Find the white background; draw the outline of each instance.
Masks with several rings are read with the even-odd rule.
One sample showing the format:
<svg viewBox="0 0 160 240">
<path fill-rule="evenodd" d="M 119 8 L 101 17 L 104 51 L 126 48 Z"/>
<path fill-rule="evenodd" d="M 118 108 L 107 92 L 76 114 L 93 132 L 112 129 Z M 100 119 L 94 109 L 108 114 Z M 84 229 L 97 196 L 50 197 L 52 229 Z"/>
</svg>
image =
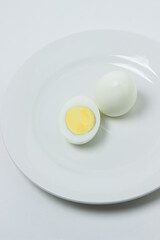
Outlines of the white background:
<svg viewBox="0 0 160 240">
<path fill-rule="evenodd" d="M 88 206 L 70 203 L 52 196 L 44 192 L 36 187 L 25 178 L 16 168 L 8 156 L 4 148 L 1 138 L 0 139 L 0 240 L 50 240 L 54 239 L 61 240 L 101 240 L 105 239 L 114 240 L 160 240 L 160 190 L 141 199 L 113 206 Z M 160 18 L 160 0 L 136 0 L 132 1 L 126 0 L 28 0 L 0 0 L 0 103 L 10 80 L 13 75 L 23 62 L 36 51 L 48 43 L 59 38 L 75 32 L 94 29 L 115 29 L 126 30 L 139 33 L 160 40 L 160 32 L 159 28 Z"/>
</svg>

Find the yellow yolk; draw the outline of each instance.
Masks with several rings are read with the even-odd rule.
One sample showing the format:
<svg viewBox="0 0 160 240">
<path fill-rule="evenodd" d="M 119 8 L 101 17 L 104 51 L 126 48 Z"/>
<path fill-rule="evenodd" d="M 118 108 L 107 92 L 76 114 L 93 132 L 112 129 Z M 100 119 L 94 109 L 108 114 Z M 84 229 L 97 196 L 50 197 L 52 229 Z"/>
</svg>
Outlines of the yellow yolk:
<svg viewBox="0 0 160 240">
<path fill-rule="evenodd" d="M 73 134 L 80 135 L 87 133 L 95 126 L 95 117 L 93 113 L 88 107 L 81 106 L 77 106 L 75 107 L 71 107 L 73 108 L 69 109 L 66 115 L 66 123 L 68 128 Z"/>
</svg>

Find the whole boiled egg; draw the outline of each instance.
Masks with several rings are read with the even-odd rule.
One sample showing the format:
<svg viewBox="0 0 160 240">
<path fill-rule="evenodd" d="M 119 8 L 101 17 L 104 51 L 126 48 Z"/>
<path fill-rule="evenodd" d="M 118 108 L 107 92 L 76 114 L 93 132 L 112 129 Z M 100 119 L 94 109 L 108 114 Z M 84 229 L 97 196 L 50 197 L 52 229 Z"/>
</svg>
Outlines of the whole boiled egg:
<svg viewBox="0 0 160 240">
<path fill-rule="evenodd" d="M 63 135 L 70 143 L 75 144 L 83 144 L 89 142 L 96 134 L 99 128 L 100 124 L 100 113 L 97 106 L 96 105 L 90 98 L 83 96 L 78 96 L 71 98 L 63 107 L 60 114 L 60 130 Z"/>
<path fill-rule="evenodd" d="M 133 80 L 130 75 L 129 76 L 126 72 L 120 71 L 114 71 L 102 76 L 102 77 L 99 81 L 96 87 L 95 92 L 95 102 L 102 113 L 109 116 L 114 117 L 120 116 L 126 113 L 132 108 L 135 103 L 137 95 L 137 90 L 135 82 Z"/>
</svg>

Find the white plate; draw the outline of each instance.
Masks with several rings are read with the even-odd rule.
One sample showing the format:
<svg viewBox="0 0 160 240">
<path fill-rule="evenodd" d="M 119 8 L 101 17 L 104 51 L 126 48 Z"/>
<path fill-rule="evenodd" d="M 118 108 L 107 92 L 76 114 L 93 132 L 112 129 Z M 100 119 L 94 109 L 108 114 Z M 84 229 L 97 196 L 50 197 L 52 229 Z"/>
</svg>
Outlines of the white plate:
<svg viewBox="0 0 160 240">
<path fill-rule="evenodd" d="M 102 30 L 92 31 L 75 34 L 50 44 L 32 56 L 21 68 L 14 77 L 8 89 L 5 99 L 3 111 L 2 127 L 4 142 L 12 159 L 22 172 L 34 183 L 46 191 L 57 196 L 73 201 L 92 204 L 115 203 L 133 199 L 141 196 L 159 188 L 160 184 L 160 72 L 160 43 L 136 34 L 118 31 Z M 138 90 L 138 97 L 135 107 L 125 116 L 118 118 L 109 118 L 102 116 L 101 128 L 94 140 L 84 146 L 75 146 L 67 143 L 59 131 L 58 123 L 60 110 L 67 100 L 76 95 L 84 95 L 92 97 L 96 82 L 102 75 L 110 71 L 124 69 L 131 74 L 136 82 Z"/>
</svg>

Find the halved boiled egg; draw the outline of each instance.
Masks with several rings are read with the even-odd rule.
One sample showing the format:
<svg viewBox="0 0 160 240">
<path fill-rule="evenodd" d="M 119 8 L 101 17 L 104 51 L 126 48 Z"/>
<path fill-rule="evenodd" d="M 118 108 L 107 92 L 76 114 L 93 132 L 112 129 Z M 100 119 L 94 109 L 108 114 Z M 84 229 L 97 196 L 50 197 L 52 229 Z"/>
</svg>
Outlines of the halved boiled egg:
<svg viewBox="0 0 160 240">
<path fill-rule="evenodd" d="M 83 144 L 89 142 L 96 134 L 99 128 L 100 124 L 100 114 L 98 108 L 94 102 L 89 98 L 84 96 L 78 96 L 71 99 L 66 103 L 61 111 L 60 118 L 60 131 L 69 142 L 75 144 Z"/>
</svg>

